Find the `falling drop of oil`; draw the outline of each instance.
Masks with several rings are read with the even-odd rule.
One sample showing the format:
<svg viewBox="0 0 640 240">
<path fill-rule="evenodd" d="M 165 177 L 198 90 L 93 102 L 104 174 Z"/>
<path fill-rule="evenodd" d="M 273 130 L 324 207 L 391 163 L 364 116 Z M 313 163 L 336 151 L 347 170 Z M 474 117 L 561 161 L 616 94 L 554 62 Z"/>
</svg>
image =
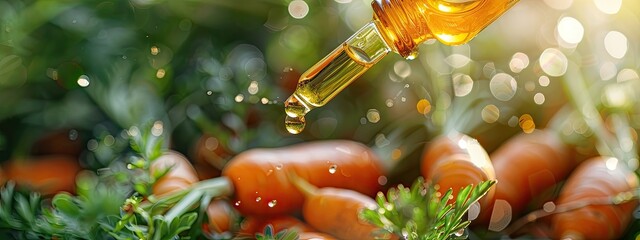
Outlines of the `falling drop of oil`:
<svg viewBox="0 0 640 240">
<path fill-rule="evenodd" d="M 269 202 L 268 201 L 268 206 L 271 208 L 275 207 L 277 204 L 277 200 L 273 200 Z"/>
<path fill-rule="evenodd" d="M 297 134 L 301 133 L 304 129 L 306 124 L 304 116 L 292 117 L 288 115 L 287 115 L 285 119 L 285 126 L 288 132 L 292 134 Z"/>
<path fill-rule="evenodd" d="M 332 174 L 336 173 L 337 169 L 337 165 L 331 165 L 329 169 L 329 173 Z"/>
</svg>

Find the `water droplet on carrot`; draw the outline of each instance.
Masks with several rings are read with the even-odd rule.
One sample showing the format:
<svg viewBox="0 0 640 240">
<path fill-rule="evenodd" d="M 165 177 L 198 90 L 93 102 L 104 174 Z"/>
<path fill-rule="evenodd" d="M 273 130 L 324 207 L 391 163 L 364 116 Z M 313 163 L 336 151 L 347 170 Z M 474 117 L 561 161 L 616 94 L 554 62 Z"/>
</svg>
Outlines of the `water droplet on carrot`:
<svg viewBox="0 0 640 240">
<path fill-rule="evenodd" d="M 332 174 L 336 173 L 337 169 L 337 165 L 331 165 L 329 169 L 329 173 Z"/>
</svg>

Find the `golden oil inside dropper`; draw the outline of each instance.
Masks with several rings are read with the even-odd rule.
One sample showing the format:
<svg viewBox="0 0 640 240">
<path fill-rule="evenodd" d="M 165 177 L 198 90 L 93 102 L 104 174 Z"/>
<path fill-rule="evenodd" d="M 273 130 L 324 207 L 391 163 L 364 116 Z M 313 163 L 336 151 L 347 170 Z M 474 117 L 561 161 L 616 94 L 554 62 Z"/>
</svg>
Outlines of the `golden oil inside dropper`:
<svg viewBox="0 0 640 240">
<path fill-rule="evenodd" d="M 305 115 L 313 109 L 324 105 L 372 66 L 383 58 L 389 51 L 393 51 L 407 58 L 414 58 L 418 45 L 426 40 L 435 38 L 444 44 L 453 45 L 465 44 L 519 0 L 409 0 L 405 1 L 373 0 L 372 5 L 374 12 L 374 20 L 367 24 L 331 53 L 304 73 L 299 80 L 296 90 L 285 102 L 285 110 L 286 114 L 285 125 L 289 132 L 295 134 L 300 133 L 305 127 Z"/>
<path fill-rule="evenodd" d="M 365 26 L 339 47 L 304 73 L 299 80 L 296 90 L 285 102 L 285 111 L 287 115 L 285 121 L 285 126 L 290 133 L 296 134 L 301 132 L 305 126 L 305 120 L 304 116 L 311 110 L 324 105 L 386 55 L 390 50 L 377 31 L 376 25 L 372 22 Z"/>
</svg>

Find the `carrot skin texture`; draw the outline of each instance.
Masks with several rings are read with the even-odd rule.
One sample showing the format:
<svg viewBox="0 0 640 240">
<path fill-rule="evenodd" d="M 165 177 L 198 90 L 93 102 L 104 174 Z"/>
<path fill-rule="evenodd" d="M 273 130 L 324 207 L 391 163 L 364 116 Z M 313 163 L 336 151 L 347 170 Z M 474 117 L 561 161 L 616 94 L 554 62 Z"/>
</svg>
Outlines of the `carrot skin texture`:
<svg viewBox="0 0 640 240">
<path fill-rule="evenodd" d="M 308 224 L 322 232 L 327 233 L 340 239 L 373 239 L 375 230 L 376 232 L 379 228 L 360 219 L 359 214 L 365 208 L 375 209 L 377 203 L 371 198 L 351 190 L 327 187 L 318 189 L 315 193 L 307 196 L 303 209 L 303 216 Z"/>
<path fill-rule="evenodd" d="M 223 175 L 231 180 L 235 189 L 234 199 L 232 203 L 242 215 L 270 216 L 287 214 L 301 210 L 304 199 L 302 193 L 290 182 L 287 176 L 288 172 L 293 172 L 301 178 L 319 187 L 337 187 L 351 189 L 373 197 L 382 188 L 378 181 L 383 174 L 382 168 L 375 154 L 368 147 L 356 142 L 344 140 L 328 140 L 309 143 L 304 143 L 286 147 L 271 149 L 254 149 L 246 151 L 233 158 L 223 171 Z"/>
<path fill-rule="evenodd" d="M 480 182 L 496 179 L 493 167 L 486 151 L 482 148 L 476 140 L 464 134 L 453 131 L 446 135 L 439 136 L 430 143 L 425 149 L 422 160 L 421 167 L 422 176 L 429 181 L 438 184 L 440 188 L 439 190 L 442 194 L 451 188 L 453 191 L 453 198 L 450 203 L 455 199 L 460 189 L 472 184 L 477 186 Z M 492 201 L 495 187 L 491 189 L 480 201 L 481 205 L 485 205 Z"/>
<path fill-rule="evenodd" d="M 301 232 L 297 235 L 299 235 L 299 240 L 335 240 L 338 239 L 328 234 L 317 232 Z"/>
<path fill-rule="evenodd" d="M 551 218 L 555 238 L 570 239 L 618 239 L 629 224 L 633 210 L 638 206 L 638 201 L 634 200 L 618 205 L 598 205 L 588 206 L 572 211 L 556 214 Z M 607 157 L 596 157 L 587 160 L 578 166 L 565 183 L 558 199 L 556 205 L 579 201 L 585 201 L 589 199 L 611 197 L 623 192 L 631 191 L 639 187 L 639 183 L 637 175 L 619 163 L 614 169 L 607 168 Z"/>
<path fill-rule="evenodd" d="M 31 187 L 36 191 L 46 196 L 53 195 L 59 192 L 64 192 L 75 193 L 76 183 L 76 176 L 82 169 L 77 159 L 67 156 L 59 155 L 55 156 L 51 155 L 26 159 L 15 159 L 4 163 L 2 168 L 5 175 L 4 177 L 0 176 L 5 180 L 12 180 L 19 186 L 24 186 Z"/>
<path fill-rule="evenodd" d="M 257 233 L 262 233 L 267 226 L 270 225 L 273 227 L 273 232 L 279 232 L 286 229 L 294 229 L 299 232 L 311 232 L 316 231 L 315 229 L 298 219 L 292 216 L 284 215 L 268 217 L 262 217 L 250 216 L 244 219 L 241 225 L 240 234 L 245 235 L 253 236 Z"/>
<path fill-rule="evenodd" d="M 233 229 L 233 222 L 236 217 L 236 214 L 233 209 L 227 201 L 222 199 L 213 199 L 209 204 L 206 210 L 208 221 L 208 229 L 210 233 L 221 234 L 227 232 L 231 232 Z"/>
<path fill-rule="evenodd" d="M 169 151 L 153 161 L 150 167 L 150 171 L 151 175 L 169 168 L 169 171 L 155 182 L 152 187 L 153 194 L 160 197 L 169 195 L 176 192 L 189 188 L 194 183 L 198 182 L 198 179 L 196 171 L 187 158 L 183 155 L 174 151 Z"/>
<path fill-rule="evenodd" d="M 510 207 L 511 215 L 516 216 L 522 212 L 533 198 L 554 186 L 567 177 L 578 163 L 575 159 L 571 148 L 562 142 L 557 133 L 550 130 L 537 130 L 532 133 L 517 135 L 508 140 L 490 155 L 495 170 L 497 181 L 494 199 L 506 201 Z M 479 222 L 484 224 L 488 223 L 491 216 L 493 206 L 483 206 Z"/>
</svg>

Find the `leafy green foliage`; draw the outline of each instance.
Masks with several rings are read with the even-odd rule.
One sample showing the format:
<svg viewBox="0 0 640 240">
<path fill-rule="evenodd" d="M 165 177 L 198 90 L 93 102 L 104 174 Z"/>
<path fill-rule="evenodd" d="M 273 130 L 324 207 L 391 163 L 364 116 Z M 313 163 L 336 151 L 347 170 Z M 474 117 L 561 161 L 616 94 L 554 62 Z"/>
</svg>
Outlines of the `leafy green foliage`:
<svg viewBox="0 0 640 240">
<path fill-rule="evenodd" d="M 423 179 L 419 177 L 410 188 L 400 186 L 389 190 L 386 196 L 380 192 L 376 199 L 378 205 L 378 209 L 367 209 L 362 212 L 362 218 L 387 231 L 407 239 L 419 239 L 423 240 L 430 239 L 465 239 L 464 231 L 471 221 L 463 221 L 463 217 L 472 204 L 476 202 L 487 193 L 495 181 L 482 182 L 476 186 L 467 186 L 460 191 L 454 204 L 447 203 L 452 196 L 451 188 L 441 196 L 433 184 L 426 184 Z"/>
<path fill-rule="evenodd" d="M 260 240 L 294 240 L 298 239 L 298 235 L 296 231 L 291 230 L 287 229 L 282 230 L 274 234 L 274 230 L 272 225 L 267 225 L 264 230 L 263 233 L 259 233 L 255 235 L 255 239 Z"/>
<path fill-rule="evenodd" d="M 76 197 L 65 193 L 60 193 L 53 197 L 49 205 L 38 193 L 18 190 L 13 182 L 8 182 L 0 192 L 0 232 L 20 239 L 46 238 L 59 237 L 65 239 L 110 239 L 100 223 L 106 222 L 109 216 L 117 214 L 120 204 L 131 189 L 125 185 L 92 175 L 84 175 L 79 178 Z"/>
</svg>

